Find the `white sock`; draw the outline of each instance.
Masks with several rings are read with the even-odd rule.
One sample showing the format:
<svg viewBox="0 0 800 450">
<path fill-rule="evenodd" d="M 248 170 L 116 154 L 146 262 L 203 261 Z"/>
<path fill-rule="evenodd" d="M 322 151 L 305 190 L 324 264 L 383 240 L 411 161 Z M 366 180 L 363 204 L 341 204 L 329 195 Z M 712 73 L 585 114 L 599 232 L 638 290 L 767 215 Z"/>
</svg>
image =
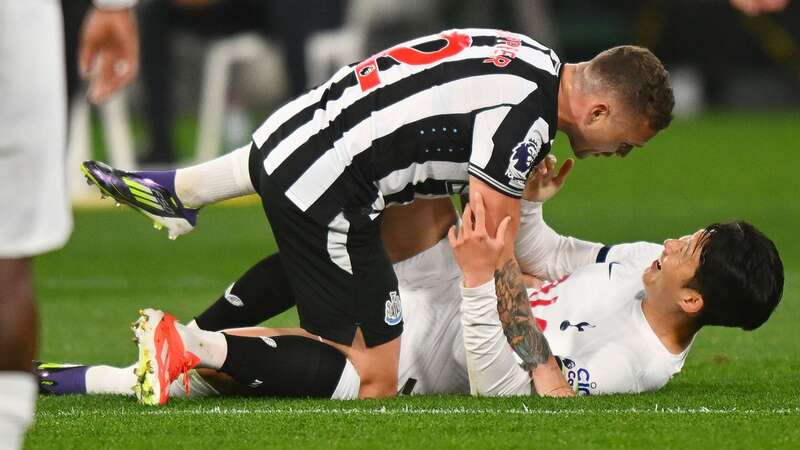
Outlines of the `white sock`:
<svg viewBox="0 0 800 450">
<path fill-rule="evenodd" d="M 249 165 L 250 143 L 220 157 L 207 162 L 186 168 L 176 170 L 175 179 L 175 188 L 176 194 L 183 204 L 190 208 L 199 208 L 206 205 L 228 199 L 256 193 L 249 176 Z"/>
<path fill-rule="evenodd" d="M 38 389 L 36 379 L 32 374 L 24 372 L 0 371 L 0 450 L 16 450 L 21 448 L 25 433 L 32 422 L 34 417 L 35 402 Z"/>
<path fill-rule="evenodd" d="M 186 393 L 184 381 L 184 377 L 188 377 L 189 381 L 189 398 L 193 399 L 209 397 L 215 397 L 221 394 L 194 369 L 185 374 L 181 374 L 170 386 L 169 390 L 171 398 L 186 398 Z"/>
<path fill-rule="evenodd" d="M 218 370 L 221 368 L 227 356 L 227 342 L 224 335 L 220 332 L 212 332 L 188 327 L 184 325 L 175 323 L 175 327 L 183 340 L 185 350 L 193 353 L 201 360 L 197 367 L 203 367 Z"/>
<path fill-rule="evenodd" d="M 136 384 L 137 380 L 134 371 L 136 364 L 130 366 L 121 368 L 102 365 L 92 366 L 87 370 L 85 377 L 86 388 L 87 394 L 110 394 L 132 396 L 134 393 L 132 387 Z"/>
</svg>

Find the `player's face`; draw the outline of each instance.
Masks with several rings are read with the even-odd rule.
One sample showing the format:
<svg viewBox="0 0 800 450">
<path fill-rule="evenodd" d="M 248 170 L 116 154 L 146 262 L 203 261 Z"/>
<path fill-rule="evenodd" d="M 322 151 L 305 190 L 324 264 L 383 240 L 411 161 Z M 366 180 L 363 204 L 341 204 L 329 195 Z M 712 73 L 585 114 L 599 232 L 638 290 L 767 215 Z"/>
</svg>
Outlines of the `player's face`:
<svg viewBox="0 0 800 450">
<path fill-rule="evenodd" d="M 682 297 L 685 293 L 687 283 L 693 278 L 699 265 L 705 229 L 701 229 L 693 234 L 676 239 L 668 239 L 664 241 L 664 249 L 659 258 L 653 261 L 643 274 L 643 280 L 648 298 L 672 301 Z"/>
<path fill-rule="evenodd" d="M 615 114 L 603 109 L 603 105 L 595 105 L 575 131 L 568 136 L 575 156 L 582 159 L 591 156 L 616 156 L 624 157 L 636 147 L 641 147 L 656 134 L 649 126 L 646 120 L 635 118 L 619 113 Z"/>
</svg>

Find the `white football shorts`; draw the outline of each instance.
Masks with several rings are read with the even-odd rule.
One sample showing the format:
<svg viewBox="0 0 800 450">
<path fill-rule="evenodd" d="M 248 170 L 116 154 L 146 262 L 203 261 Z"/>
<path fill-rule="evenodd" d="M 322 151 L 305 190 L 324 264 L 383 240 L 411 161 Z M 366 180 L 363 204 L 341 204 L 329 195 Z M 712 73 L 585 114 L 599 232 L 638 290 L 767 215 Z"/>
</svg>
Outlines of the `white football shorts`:
<svg viewBox="0 0 800 450">
<path fill-rule="evenodd" d="M 63 35 L 63 22 L 59 0 L 0 0 L 0 258 L 17 258 L 37 255 L 59 248 L 65 244 L 72 229 L 72 219 L 65 179 L 66 139 L 66 90 Z"/>
<path fill-rule="evenodd" d="M 413 257 L 394 265 L 394 269 L 397 276 L 405 326 L 402 336 L 398 380 L 398 388 L 408 387 L 407 394 L 456 393 L 469 393 L 469 388 L 460 318 L 461 292 L 460 287 L 462 276 L 453 256 L 449 243 L 446 238 L 432 247 Z M 354 366 L 348 361 L 332 398 L 337 399 L 357 399 L 360 381 Z"/>
</svg>

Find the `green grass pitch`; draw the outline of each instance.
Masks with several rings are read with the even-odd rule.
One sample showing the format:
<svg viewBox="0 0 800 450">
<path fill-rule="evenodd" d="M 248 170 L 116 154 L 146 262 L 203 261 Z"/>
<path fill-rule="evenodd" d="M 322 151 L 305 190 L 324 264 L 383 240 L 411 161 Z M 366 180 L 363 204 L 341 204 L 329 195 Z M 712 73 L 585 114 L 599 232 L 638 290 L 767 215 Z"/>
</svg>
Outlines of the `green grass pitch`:
<svg viewBox="0 0 800 450">
<path fill-rule="evenodd" d="M 655 448 L 761 448 L 800 447 L 800 245 L 799 116 L 795 113 L 712 114 L 690 121 L 681 121 L 624 160 L 600 158 L 580 161 L 562 193 L 546 207 L 546 219 L 558 231 L 605 242 L 654 240 L 687 234 L 711 222 L 741 218 L 753 222 L 776 242 L 786 267 L 784 299 L 769 323 L 753 333 L 724 329 L 702 330 L 682 372 L 660 393 L 561 400 L 530 398 L 491 399 L 462 396 L 434 396 L 358 402 L 220 399 L 172 402 L 164 408 L 142 408 L 131 399 L 111 397 L 39 397 L 37 419 L 28 436 L 27 448 L 344 448 Z M 258 205 L 209 207 L 201 216 L 198 230 L 171 243 L 163 232 L 157 234 L 142 217 L 124 208 L 76 210 L 74 234 L 67 248 L 41 258 L 36 262 L 38 295 L 41 308 L 41 357 L 45 360 L 126 365 L 136 356 L 128 327 L 140 307 L 159 306 L 186 321 L 215 299 L 232 280 L 275 246 Z M 292 326 L 297 318 L 291 312 L 269 323 Z M 566 138 L 561 135 L 555 153 L 562 158 L 568 156 Z"/>
</svg>

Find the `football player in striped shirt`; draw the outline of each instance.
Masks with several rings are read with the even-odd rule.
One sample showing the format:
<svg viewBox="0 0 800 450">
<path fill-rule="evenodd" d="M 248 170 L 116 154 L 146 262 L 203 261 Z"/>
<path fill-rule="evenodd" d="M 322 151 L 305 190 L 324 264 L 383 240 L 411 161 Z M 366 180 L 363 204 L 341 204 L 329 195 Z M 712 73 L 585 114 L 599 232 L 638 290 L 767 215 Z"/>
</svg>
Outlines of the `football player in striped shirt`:
<svg viewBox="0 0 800 450">
<path fill-rule="evenodd" d="M 745 222 L 713 225 L 684 238 L 667 240 L 664 245 L 642 242 L 609 246 L 558 235 L 543 220 L 541 202 L 558 192 L 573 163 L 567 162 L 556 176 L 553 158 L 549 157 L 525 188 L 521 231 L 515 244 L 520 260 L 531 260 L 537 278 L 554 280 L 545 284 L 529 276 L 528 291 L 520 303 L 535 313 L 535 326 L 542 330 L 572 389 L 582 395 L 641 392 L 659 389 L 681 370 L 698 329 L 708 324 L 754 329 L 765 322 L 781 298 L 783 279 L 781 262 L 773 243 Z M 475 395 L 550 394 L 537 387 L 506 342 L 503 330 L 511 322 L 498 312 L 498 303 L 513 303 L 491 280 L 499 247 L 487 236 L 475 239 L 484 210 L 477 202 L 474 207 L 476 221 L 468 220 L 471 212 L 466 210 L 464 223 L 474 223 L 452 242 L 466 278 L 462 278 L 447 242 L 440 237 L 456 219 L 447 200 L 424 200 L 404 208 L 389 208 L 383 227 L 385 243 L 392 253 L 408 323 L 397 376 L 402 392 L 417 394 L 466 392 L 469 386 Z M 357 370 L 343 355 L 300 330 L 241 329 L 224 331 L 231 336 L 257 336 L 243 361 L 224 361 L 226 340 L 221 334 L 202 331 L 254 325 L 290 307 L 293 299 L 288 279 L 276 254 L 257 264 L 227 289 L 221 298 L 186 327 L 175 325 L 181 334 L 189 336 L 187 349 L 201 356 L 203 369 L 193 370 L 169 386 L 172 395 L 183 396 L 187 381 L 194 397 L 232 393 L 247 395 L 356 398 L 360 384 Z M 131 395 L 136 379 L 133 368 L 40 364 L 39 371 L 43 393 L 108 393 Z M 420 236 L 414 243 L 406 236 Z M 493 274 L 502 279 L 502 269 Z"/>
<path fill-rule="evenodd" d="M 380 238 L 380 218 L 386 206 L 469 191 L 471 196 L 480 195 L 485 203 L 487 231 L 493 235 L 503 220 L 512 241 L 519 226 L 519 200 L 529 171 L 548 154 L 557 129 L 564 130 L 577 157 L 600 154 L 623 156 L 645 143 L 670 123 L 674 101 L 666 70 L 652 53 L 640 47 L 624 46 L 604 51 L 588 62 L 563 65 L 554 51 L 525 36 L 498 30 L 452 30 L 406 42 L 338 71 L 329 81 L 277 109 L 254 133 L 251 144 L 213 161 L 192 168 L 162 172 L 121 172 L 94 162 L 84 163 L 85 174 L 103 190 L 167 226 L 173 238 L 193 228 L 199 207 L 218 200 L 253 193 L 259 193 L 297 303 L 302 328 L 346 353 L 361 375 L 361 398 L 394 395 L 403 321 L 395 273 Z M 154 369 L 143 377 L 143 403 L 165 402 L 166 388 L 179 367 L 190 367 L 194 359 L 185 357 L 173 327 L 158 315 L 144 314 L 137 327 L 143 364 Z M 515 342 L 530 348 L 518 349 L 529 369 L 539 368 L 540 386 L 566 387 L 554 358 L 544 355 L 545 338 L 527 327 Z M 175 350 L 156 355 L 153 350 L 155 339 L 175 344 Z M 230 355 L 246 351 L 244 343 L 229 343 Z M 502 256 L 502 261 L 516 267 L 512 250 Z M 519 282 L 519 266 L 511 276 Z"/>
</svg>

